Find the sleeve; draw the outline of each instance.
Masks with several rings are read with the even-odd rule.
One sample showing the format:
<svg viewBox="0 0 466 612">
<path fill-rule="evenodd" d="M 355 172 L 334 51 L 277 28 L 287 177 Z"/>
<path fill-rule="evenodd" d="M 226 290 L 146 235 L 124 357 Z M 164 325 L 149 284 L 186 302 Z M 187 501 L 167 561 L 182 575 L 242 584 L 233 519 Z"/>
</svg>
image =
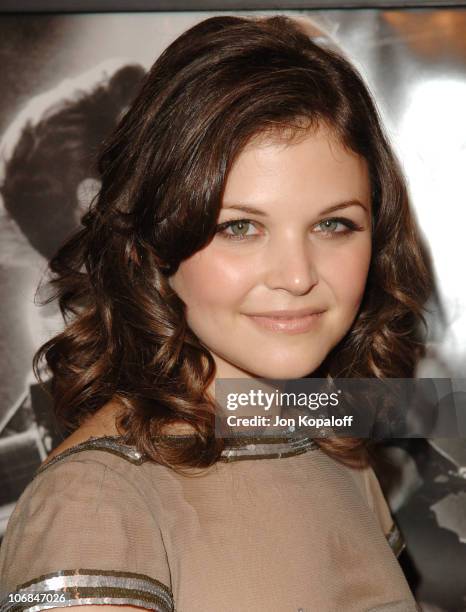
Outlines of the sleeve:
<svg viewBox="0 0 466 612">
<path fill-rule="evenodd" d="M 18 501 L 8 523 L 0 551 L 0 612 L 35 612 L 47 608 L 95 604 L 120 604 L 136 606 L 161 612 L 174 611 L 169 566 L 156 511 L 149 507 L 130 474 L 128 478 L 99 460 L 75 460 L 62 460 L 37 476 L 27 487 Z"/>
<path fill-rule="evenodd" d="M 399 556 L 405 547 L 405 541 L 392 515 L 389 507 L 381 488 L 380 484 L 372 467 L 369 467 L 364 470 L 364 479 L 367 499 L 370 507 L 376 516 L 383 532 L 396 557 Z"/>
</svg>

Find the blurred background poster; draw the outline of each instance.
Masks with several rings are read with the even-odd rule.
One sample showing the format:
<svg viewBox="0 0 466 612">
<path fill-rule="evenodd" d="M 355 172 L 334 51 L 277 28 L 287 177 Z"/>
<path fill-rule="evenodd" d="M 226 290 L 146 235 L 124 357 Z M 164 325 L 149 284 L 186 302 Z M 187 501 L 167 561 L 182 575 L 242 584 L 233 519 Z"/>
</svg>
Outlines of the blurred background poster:
<svg viewBox="0 0 466 612">
<path fill-rule="evenodd" d="M 79 226 L 81 215 L 100 185 L 93 160 L 100 143 L 125 111 L 147 69 L 166 46 L 190 25 L 222 11 L 200 11 L 194 2 L 191 10 L 173 12 L 17 13 L 0 12 L 0 88 L 0 290 L 2 309 L 0 324 L 0 539 L 16 501 L 49 451 L 66 436 L 55 424 L 49 396 L 37 384 L 32 373 L 31 359 L 40 344 L 62 327 L 56 304 L 41 308 L 34 305 L 34 294 L 48 260 L 64 240 Z M 316 23 L 316 36 L 323 44 L 338 45 L 358 67 L 371 88 L 408 179 L 414 210 L 431 250 L 436 272 L 441 306 L 434 305 L 428 318 L 430 333 L 428 356 L 419 366 L 418 377 L 466 378 L 466 285 L 464 272 L 466 215 L 466 8 L 378 9 L 286 9 L 281 10 L 233 10 L 229 13 L 252 14 L 280 13 L 309 16 Z M 424 610 L 466 611 L 466 440 L 452 439 L 434 440 L 393 440 L 382 449 L 378 475 L 407 545 L 400 562 Z"/>
</svg>

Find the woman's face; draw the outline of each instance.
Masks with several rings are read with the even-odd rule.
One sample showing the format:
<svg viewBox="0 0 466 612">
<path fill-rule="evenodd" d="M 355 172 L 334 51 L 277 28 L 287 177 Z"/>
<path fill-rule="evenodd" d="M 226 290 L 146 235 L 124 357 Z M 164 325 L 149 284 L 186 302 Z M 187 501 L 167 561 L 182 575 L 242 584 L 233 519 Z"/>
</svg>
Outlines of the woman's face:
<svg viewBox="0 0 466 612">
<path fill-rule="evenodd" d="M 371 208 L 368 169 L 365 160 L 344 148 L 327 129 L 322 127 L 292 144 L 262 139 L 251 142 L 236 159 L 226 182 L 222 209 L 218 220 L 219 230 L 208 245 L 180 264 L 177 271 L 169 280 L 171 286 L 185 303 L 188 325 L 211 353 L 217 366 L 217 378 L 257 377 L 277 379 L 298 378 L 311 375 L 351 327 L 363 296 L 371 255 Z M 272 311 L 297 311 L 303 309 L 322 313 L 304 317 L 286 313 L 286 318 L 275 318 L 281 314 Z"/>
</svg>

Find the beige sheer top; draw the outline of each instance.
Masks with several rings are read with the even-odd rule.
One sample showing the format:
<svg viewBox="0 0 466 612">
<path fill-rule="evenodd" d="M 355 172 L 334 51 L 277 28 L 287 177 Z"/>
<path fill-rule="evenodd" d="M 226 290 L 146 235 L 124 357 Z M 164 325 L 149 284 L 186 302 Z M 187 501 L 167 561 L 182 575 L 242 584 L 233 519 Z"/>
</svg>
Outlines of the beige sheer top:
<svg viewBox="0 0 466 612">
<path fill-rule="evenodd" d="M 332 460 L 310 439 L 234 441 L 224 450 L 220 461 L 201 475 L 183 476 L 149 460 L 132 446 L 124 445 L 118 435 L 91 438 L 64 451 L 39 468 L 18 501 L 8 523 L 0 553 L 1 611 L 8 612 L 90 604 L 127 604 L 161 612 L 413 612 L 418 609 L 396 557 L 403 545 L 372 468 L 356 471 Z"/>
</svg>

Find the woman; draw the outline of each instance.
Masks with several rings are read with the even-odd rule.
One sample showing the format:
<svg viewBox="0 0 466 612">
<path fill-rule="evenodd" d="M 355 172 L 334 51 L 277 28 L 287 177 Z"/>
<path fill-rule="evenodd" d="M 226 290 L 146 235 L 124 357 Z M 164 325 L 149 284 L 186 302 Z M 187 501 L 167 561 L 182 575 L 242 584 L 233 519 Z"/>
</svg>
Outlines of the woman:
<svg viewBox="0 0 466 612">
<path fill-rule="evenodd" d="M 313 43 L 299 24 L 284 16 L 249 18 L 228 16 L 206 19 L 183 34 L 164 51 L 149 73 L 136 100 L 106 144 L 100 160 L 101 191 L 83 220 L 84 228 L 62 247 L 50 264 L 67 328 L 40 349 L 34 363 L 44 356 L 54 377 L 53 393 L 57 414 L 72 433 L 42 466 L 21 497 L 10 520 L 0 556 L 3 601 L 6 610 L 102 604 L 135 606 L 160 611 L 412 611 L 417 607 L 396 559 L 401 542 L 370 464 L 366 441 L 352 438 L 315 438 L 287 435 L 252 440 L 223 439 L 215 435 L 215 381 L 222 378 L 409 377 L 423 351 L 422 312 L 432 287 L 432 273 L 407 201 L 405 186 L 369 95 L 360 77 L 344 58 Z M 20 603 L 37 595 L 53 595 L 55 601 Z"/>
</svg>

